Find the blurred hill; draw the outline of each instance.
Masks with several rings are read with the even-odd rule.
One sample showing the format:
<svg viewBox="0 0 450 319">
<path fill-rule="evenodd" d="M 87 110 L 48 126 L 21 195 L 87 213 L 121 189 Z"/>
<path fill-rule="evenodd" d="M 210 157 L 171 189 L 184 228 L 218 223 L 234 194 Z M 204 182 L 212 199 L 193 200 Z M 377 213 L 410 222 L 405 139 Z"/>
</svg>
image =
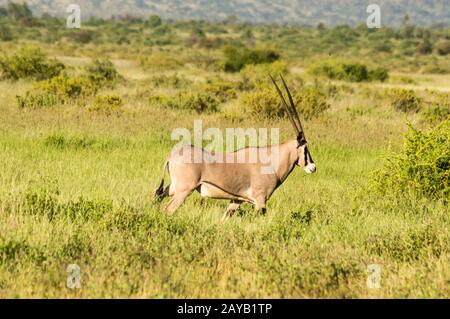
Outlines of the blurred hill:
<svg viewBox="0 0 450 319">
<path fill-rule="evenodd" d="M 66 16 L 66 7 L 71 3 L 78 3 L 82 7 L 83 20 L 94 16 L 104 18 L 131 16 L 141 17 L 156 14 L 165 19 L 201 19 L 215 21 L 220 21 L 229 16 L 236 16 L 238 20 L 254 23 L 291 23 L 309 25 L 316 25 L 321 22 L 328 25 L 365 23 L 367 17 L 366 8 L 369 3 L 376 3 L 380 5 L 383 25 L 394 26 L 400 25 L 403 17 L 408 14 L 411 24 L 420 25 L 450 24 L 450 0 L 327 0 L 183 0 L 42 0 L 26 0 L 35 15 L 40 15 L 46 13 L 58 16 Z M 5 5 L 9 0 L 0 0 L 0 5 Z"/>
</svg>

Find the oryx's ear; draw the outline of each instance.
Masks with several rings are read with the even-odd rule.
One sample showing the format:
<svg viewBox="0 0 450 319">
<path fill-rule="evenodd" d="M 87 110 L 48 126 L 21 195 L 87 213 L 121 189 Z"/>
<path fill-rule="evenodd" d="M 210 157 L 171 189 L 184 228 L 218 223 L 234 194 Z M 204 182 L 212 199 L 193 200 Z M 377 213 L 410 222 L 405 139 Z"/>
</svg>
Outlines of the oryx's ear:
<svg viewBox="0 0 450 319">
<path fill-rule="evenodd" d="M 298 137 L 297 135 L 297 139 L 298 145 L 297 143 L 297 148 L 306 144 L 307 142 L 303 133 L 304 132 L 299 132 Z"/>
</svg>

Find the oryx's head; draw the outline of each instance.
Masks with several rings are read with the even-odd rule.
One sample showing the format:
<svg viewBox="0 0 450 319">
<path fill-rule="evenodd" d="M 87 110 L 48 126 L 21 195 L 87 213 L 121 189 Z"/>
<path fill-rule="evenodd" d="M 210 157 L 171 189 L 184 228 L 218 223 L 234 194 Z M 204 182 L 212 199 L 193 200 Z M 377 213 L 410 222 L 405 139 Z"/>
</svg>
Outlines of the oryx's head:
<svg viewBox="0 0 450 319">
<path fill-rule="evenodd" d="M 300 120 L 299 116 L 296 110 L 294 102 L 286 83 L 283 77 L 279 75 L 286 90 L 290 104 L 289 107 L 283 95 L 276 82 L 271 75 L 269 75 L 276 88 L 281 100 L 282 105 L 285 107 L 288 116 L 297 136 L 297 144 L 296 144 L 298 159 L 296 164 L 303 168 L 306 172 L 310 174 L 316 172 L 316 166 L 312 158 L 308 149 L 308 145 L 305 136 Z"/>
</svg>

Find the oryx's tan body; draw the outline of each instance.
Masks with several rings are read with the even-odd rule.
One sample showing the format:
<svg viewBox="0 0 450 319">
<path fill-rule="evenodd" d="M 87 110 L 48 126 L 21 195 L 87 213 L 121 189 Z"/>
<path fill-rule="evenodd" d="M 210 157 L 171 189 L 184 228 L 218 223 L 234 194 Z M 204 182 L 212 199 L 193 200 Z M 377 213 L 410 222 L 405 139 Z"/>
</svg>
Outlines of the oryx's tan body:
<svg viewBox="0 0 450 319">
<path fill-rule="evenodd" d="M 168 207 L 169 212 L 175 210 L 187 196 L 196 190 L 204 197 L 220 199 L 229 199 L 235 202 L 248 202 L 256 205 L 259 210 L 265 208 L 265 204 L 275 190 L 290 174 L 298 160 L 297 141 L 292 140 L 283 144 L 261 148 L 246 148 L 232 153 L 212 154 L 204 150 L 188 145 L 183 146 L 173 152 L 165 164 L 171 180 L 170 186 L 166 189 L 166 195 L 175 196 Z M 203 160 L 199 163 L 194 162 L 195 156 Z M 245 163 L 239 163 L 243 158 Z"/>
<path fill-rule="evenodd" d="M 308 173 L 312 173 L 316 170 L 315 165 L 308 150 L 298 115 L 292 113 L 296 110 L 291 100 L 291 107 L 295 109 L 290 111 L 275 82 L 274 83 L 291 118 L 292 123 L 297 134 L 297 138 L 281 144 L 259 148 L 255 147 L 245 148 L 232 153 L 211 153 L 205 150 L 189 145 L 185 145 L 173 151 L 167 160 L 163 170 L 169 172 L 171 183 L 164 189 L 164 177 L 155 193 L 158 198 L 163 198 L 167 196 L 173 196 L 167 207 L 168 212 L 174 212 L 192 192 L 197 190 L 203 197 L 232 200 L 227 212 L 231 214 L 243 202 L 253 203 L 260 212 L 265 213 L 266 203 L 277 187 L 281 185 L 292 171 L 296 164 L 304 168 Z M 291 97 L 285 84 L 290 101 Z"/>
</svg>

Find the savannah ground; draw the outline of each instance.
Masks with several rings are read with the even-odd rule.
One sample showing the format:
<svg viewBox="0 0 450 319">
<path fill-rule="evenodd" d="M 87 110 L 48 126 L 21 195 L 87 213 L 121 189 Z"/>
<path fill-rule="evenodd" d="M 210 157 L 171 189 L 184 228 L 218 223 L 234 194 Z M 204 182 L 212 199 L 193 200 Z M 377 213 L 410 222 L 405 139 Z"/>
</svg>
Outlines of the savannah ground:
<svg viewBox="0 0 450 319">
<path fill-rule="evenodd" d="M 224 222 L 220 221 L 228 202 L 202 198 L 195 192 L 172 217 L 161 210 L 167 202 L 159 203 L 151 195 L 160 181 L 163 163 L 175 143 L 170 137 L 174 128 L 185 127 L 192 130 L 194 120 L 202 119 L 204 127 L 280 128 L 282 141 L 294 137 L 287 118 L 251 114 L 241 105 L 240 92 L 220 102 L 216 112 L 199 112 L 168 107 L 151 98 L 163 94 L 170 97 L 182 90 L 198 90 L 215 78 L 238 87 L 244 74 L 204 65 L 221 57 L 221 49 L 189 46 L 184 42 L 198 26 L 187 23 L 179 27 L 168 24 L 176 43 L 157 42 L 147 43 L 77 42 L 65 34 L 53 42 L 38 41 L 32 38 L 51 36 L 45 27 L 23 27 L 30 35 L 0 43 L 1 51 L 9 56 L 25 45 L 37 47 L 65 64 L 67 73 L 79 74 L 97 57 L 109 58 L 124 79 L 114 86 L 101 88 L 96 96 L 120 96 L 124 105 L 108 110 L 90 108 L 93 98 L 40 108 L 18 108 L 16 97 L 31 89 L 36 81 L 28 79 L 1 80 L 0 88 L 0 297 L 30 297 L 83 298 L 106 297 L 169 298 L 402 298 L 446 298 L 450 297 L 449 212 L 445 202 L 416 195 L 384 196 L 371 191 L 371 174 L 383 165 L 383 155 L 401 149 L 408 120 L 416 127 L 425 129 L 435 125 L 423 120 L 426 105 L 417 114 L 393 111 L 389 91 L 395 88 L 411 88 L 427 102 L 450 91 L 449 57 L 414 55 L 406 57 L 384 52 L 378 54 L 358 50 L 367 45 L 363 38 L 353 43 L 354 47 L 333 51 L 345 59 L 358 59 L 371 65 L 378 59 L 391 72 L 386 82 L 347 82 L 319 77 L 308 72 L 309 61 L 323 57 L 305 46 L 298 51 L 291 42 L 294 37 L 301 43 L 317 37 L 311 33 L 323 31 L 272 27 L 248 27 L 256 44 L 269 44 L 268 34 L 293 34 L 290 39 L 279 38 L 276 44 L 286 67 L 286 77 L 295 92 L 303 85 L 315 85 L 324 90 L 330 109 L 303 122 L 311 153 L 319 170 L 308 176 L 298 167 L 268 202 L 268 213 L 261 217 L 247 203 L 238 214 Z M 66 288 L 68 264 L 79 264 L 81 272 L 81 289 Z M 367 287 L 368 267 L 371 263 L 381 266 L 381 287 L 373 290 Z M 221 37 L 242 39 L 243 28 L 219 25 L 227 31 Z M 88 27 L 97 35 L 115 27 L 106 23 Z M 424 66 L 438 64 L 443 71 L 432 74 L 422 70 Z M 200 24 L 208 38 L 214 36 L 214 26 Z M 125 22 L 126 28 L 133 30 L 139 22 Z M 184 81 L 165 81 L 163 76 L 173 76 Z M 151 58 L 165 61 L 155 66 Z M 256 75 L 268 82 L 265 72 Z M 130 40 L 137 36 L 135 32 L 129 32 Z"/>
</svg>

